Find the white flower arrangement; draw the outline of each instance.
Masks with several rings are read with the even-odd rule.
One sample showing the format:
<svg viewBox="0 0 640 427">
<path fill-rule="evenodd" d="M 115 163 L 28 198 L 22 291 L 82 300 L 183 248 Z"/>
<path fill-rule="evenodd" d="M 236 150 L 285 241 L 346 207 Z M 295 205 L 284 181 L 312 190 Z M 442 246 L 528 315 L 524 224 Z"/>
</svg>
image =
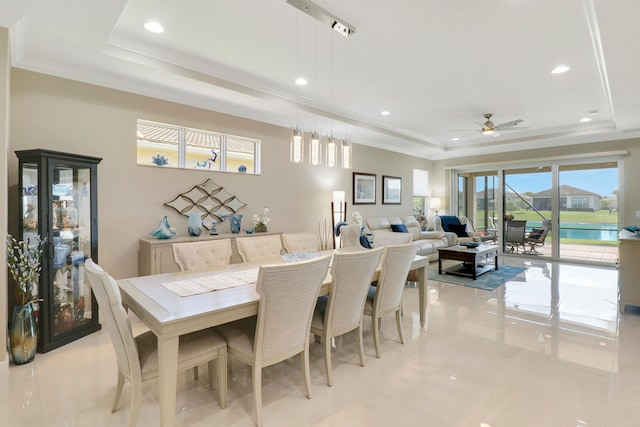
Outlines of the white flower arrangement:
<svg viewBox="0 0 640 427">
<path fill-rule="evenodd" d="M 363 219 L 362 215 L 358 212 L 353 212 L 352 217 L 354 223 L 362 225 L 361 224 L 363 223 Z"/>
<path fill-rule="evenodd" d="M 7 264 L 12 277 L 16 283 L 16 302 L 21 305 L 29 304 L 39 300 L 33 295 L 33 291 L 41 271 L 41 260 L 44 246 L 46 242 L 46 238 L 42 239 L 37 235 L 30 241 L 18 241 L 9 234 L 6 241 L 7 253 Z"/>
<path fill-rule="evenodd" d="M 260 212 L 260 214 L 254 214 L 252 218 L 253 221 L 256 227 L 261 228 L 266 228 L 267 225 L 270 220 L 270 218 L 266 216 L 269 211 L 268 207 L 266 205 Z"/>
</svg>

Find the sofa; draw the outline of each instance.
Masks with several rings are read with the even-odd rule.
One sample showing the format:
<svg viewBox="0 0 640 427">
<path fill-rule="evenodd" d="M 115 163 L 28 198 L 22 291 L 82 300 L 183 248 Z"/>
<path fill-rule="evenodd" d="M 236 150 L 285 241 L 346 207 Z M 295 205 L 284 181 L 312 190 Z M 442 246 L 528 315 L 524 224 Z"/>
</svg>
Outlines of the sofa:
<svg viewBox="0 0 640 427">
<path fill-rule="evenodd" d="M 422 231 L 420 224 L 414 216 L 406 216 L 404 217 L 377 217 L 366 219 L 364 233 L 371 235 L 374 248 L 376 245 L 376 236 L 379 242 L 386 240 L 383 233 L 404 232 L 404 229 L 411 233 L 413 241 L 418 246 L 418 255 L 427 256 L 430 261 L 438 261 L 438 248 L 443 248 L 455 245 L 459 242 L 455 233 L 441 231 Z"/>
</svg>

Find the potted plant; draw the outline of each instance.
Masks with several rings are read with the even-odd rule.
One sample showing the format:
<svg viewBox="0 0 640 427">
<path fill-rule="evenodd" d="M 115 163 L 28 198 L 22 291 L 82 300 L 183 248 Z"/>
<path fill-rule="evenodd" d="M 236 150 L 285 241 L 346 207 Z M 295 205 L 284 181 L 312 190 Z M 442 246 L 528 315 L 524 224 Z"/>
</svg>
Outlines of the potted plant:
<svg viewBox="0 0 640 427">
<path fill-rule="evenodd" d="M 44 246 L 46 240 L 37 235 L 33 238 L 26 241 L 18 241 L 9 234 L 6 241 L 7 251 L 7 264 L 11 275 L 15 283 L 16 304 L 14 306 L 9 335 L 10 341 L 10 351 L 15 364 L 23 364 L 31 362 L 34 358 L 37 346 L 37 320 L 34 312 L 33 303 L 40 300 L 34 294 L 34 289 L 37 289 L 41 268 L 41 262 Z"/>
<path fill-rule="evenodd" d="M 267 206 L 266 206 L 261 210 L 260 214 L 254 214 L 252 219 L 255 225 L 255 232 L 267 232 L 267 225 L 270 220 L 270 218 L 266 216 L 269 210 Z"/>
</svg>

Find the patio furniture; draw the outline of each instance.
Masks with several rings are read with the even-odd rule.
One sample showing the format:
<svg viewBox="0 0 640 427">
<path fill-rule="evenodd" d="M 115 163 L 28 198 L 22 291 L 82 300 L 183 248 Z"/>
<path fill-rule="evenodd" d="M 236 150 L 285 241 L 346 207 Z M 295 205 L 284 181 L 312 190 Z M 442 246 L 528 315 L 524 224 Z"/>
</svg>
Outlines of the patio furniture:
<svg viewBox="0 0 640 427">
<path fill-rule="evenodd" d="M 526 220 L 510 220 L 506 222 L 505 241 L 505 252 L 517 253 L 522 246 L 523 252 L 525 247 L 525 238 Z"/>
<path fill-rule="evenodd" d="M 530 246 L 529 254 L 541 254 L 536 249 L 536 247 L 540 247 L 544 245 L 546 237 L 548 233 L 551 228 L 551 219 L 544 219 L 540 228 L 533 228 L 531 232 L 526 236 L 525 243 Z"/>
</svg>

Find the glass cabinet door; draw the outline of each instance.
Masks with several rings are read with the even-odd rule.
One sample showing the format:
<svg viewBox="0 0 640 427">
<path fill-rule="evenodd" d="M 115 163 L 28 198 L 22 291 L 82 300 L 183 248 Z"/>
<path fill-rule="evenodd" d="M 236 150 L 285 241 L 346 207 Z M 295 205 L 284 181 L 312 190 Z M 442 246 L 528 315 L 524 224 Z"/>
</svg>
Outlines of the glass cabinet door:
<svg viewBox="0 0 640 427">
<path fill-rule="evenodd" d="M 97 165 L 101 159 L 87 156 L 63 153 L 46 150 L 25 150 L 15 152 L 19 159 L 21 195 L 20 211 L 22 240 L 31 240 L 37 235 L 47 239 L 42 262 L 42 269 L 39 284 L 33 293 L 41 300 L 35 306 L 39 328 L 38 351 L 46 352 L 100 329 L 98 321 L 98 306 L 85 279 L 84 262 L 88 257 L 97 262 Z"/>
</svg>

